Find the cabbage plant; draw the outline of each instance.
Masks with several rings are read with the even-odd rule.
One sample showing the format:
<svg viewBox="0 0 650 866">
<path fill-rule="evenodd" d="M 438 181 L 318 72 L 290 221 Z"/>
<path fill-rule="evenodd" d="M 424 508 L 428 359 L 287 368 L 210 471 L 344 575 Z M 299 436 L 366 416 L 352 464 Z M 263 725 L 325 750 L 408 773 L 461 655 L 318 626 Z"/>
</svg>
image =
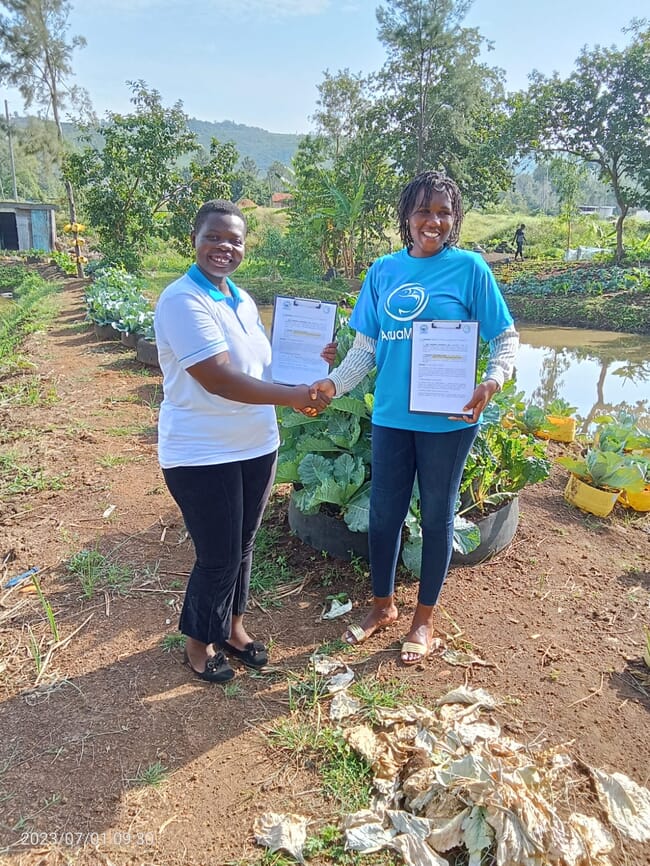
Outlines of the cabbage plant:
<svg viewBox="0 0 650 866">
<path fill-rule="evenodd" d="M 276 482 L 294 484 L 293 502 L 302 513 L 311 514 L 322 510 L 341 517 L 352 531 L 366 532 L 368 527 L 371 468 L 371 419 L 374 397 L 375 370 L 348 394 L 333 401 L 324 412 L 312 419 L 285 407 L 278 408 L 281 438 Z M 482 515 L 486 508 L 501 504 L 515 496 L 525 485 L 544 480 L 551 470 L 544 445 L 518 430 L 505 428 L 501 422 L 504 415 L 511 410 L 512 388 L 507 386 L 499 396 L 501 403 L 490 403 L 467 463 L 461 486 L 463 493 L 454 523 L 454 549 L 461 553 L 469 553 L 480 544 L 480 532 L 470 518 Z M 419 520 L 419 503 L 416 484 L 406 525 L 408 537 L 403 549 L 403 561 L 412 571 L 421 551 L 421 530 Z M 355 334 L 343 320 L 337 333 L 338 360 L 344 357 Z"/>
</svg>

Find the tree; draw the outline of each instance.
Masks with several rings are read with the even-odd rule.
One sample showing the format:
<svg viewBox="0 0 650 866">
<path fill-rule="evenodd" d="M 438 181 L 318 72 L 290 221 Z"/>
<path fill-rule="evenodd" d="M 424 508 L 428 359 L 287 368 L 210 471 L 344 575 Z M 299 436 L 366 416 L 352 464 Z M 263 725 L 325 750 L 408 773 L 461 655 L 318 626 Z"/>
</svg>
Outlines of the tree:
<svg viewBox="0 0 650 866">
<path fill-rule="evenodd" d="M 173 191 L 167 202 L 168 217 L 161 234 L 171 239 L 177 249 L 187 255 L 191 253 L 190 235 L 198 209 L 206 201 L 219 198 L 227 200 L 230 196 L 234 167 L 239 157 L 233 143 L 220 144 L 217 139 L 212 138 L 209 155 L 202 150 L 197 159 L 191 161 L 188 168 L 184 173 L 184 182 Z"/>
<path fill-rule="evenodd" d="M 88 108 L 89 104 L 86 92 L 67 83 L 72 73 L 71 59 L 74 49 L 85 46 L 85 38 L 75 35 L 70 42 L 66 41 L 70 3 L 65 0 L 2 0 L 6 13 L 0 17 L 0 80 L 18 88 L 28 109 L 35 101 L 48 112 L 51 108 L 61 152 L 64 146 L 61 113 L 67 101 L 74 103 L 77 108 Z M 71 224 L 77 223 L 74 193 L 70 181 L 66 179 L 65 183 Z M 79 276 L 83 275 L 76 238 L 77 268 Z"/>
<path fill-rule="evenodd" d="M 586 165 L 575 157 L 564 157 L 554 156 L 549 163 L 549 172 L 551 180 L 558 196 L 560 207 L 559 215 L 561 220 L 567 224 L 567 250 L 571 247 L 572 229 L 572 223 L 578 212 L 578 199 L 583 181 L 587 175 Z"/>
<path fill-rule="evenodd" d="M 181 246 L 185 244 L 196 208 L 205 198 L 228 197 L 236 153 L 232 145 L 221 146 L 213 141 L 209 160 L 193 159 L 185 172 L 180 167 L 180 159 L 202 152 L 195 135 L 190 131 L 180 101 L 170 108 L 164 107 L 159 93 L 140 81 L 130 83 L 135 111 L 127 116 L 111 112 L 98 129 L 104 146 L 89 144 L 82 150 L 68 155 L 63 168 L 65 177 L 83 191 L 88 216 L 100 239 L 103 252 L 108 261 L 136 271 L 150 237 L 156 236 L 171 237 Z M 90 141 L 90 129 L 85 137 Z"/>
<path fill-rule="evenodd" d="M 403 174 L 409 177 L 427 168 L 443 169 L 455 179 L 470 203 L 481 204 L 493 199 L 512 182 L 509 159 L 515 148 L 506 132 L 506 113 L 501 71 L 477 62 L 484 41 L 476 28 L 462 28 L 461 23 L 472 0 L 388 0 L 377 12 L 378 38 L 386 47 L 389 56 L 375 80 L 379 96 L 375 109 L 383 115 L 384 142 Z"/>
<path fill-rule="evenodd" d="M 12 124 L 12 134 L 15 157 L 16 178 L 19 195 L 26 199 L 37 200 L 44 198 L 48 200 L 56 200 L 65 194 L 59 171 L 59 143 L 53 124 L 35 117 L 31 117 L 18 124 Z M 0 138 L 0 196 L 6 197 L 12 188 L 12 182 L 9 149 L 6 137 L 2 134 Z M 7 124 L 0 119 L 0 133 L 5 133 Z"/>
<path fill-rule="evenodd" d="M 337 157 L 347 142 L 353 139 L 358 129 L 359 119 L 370 106 L 370 98 L 366 95 L 367 81 L 359 74 L 354 74 L 347 68 L 333 75 L 326 70 L 324 74 L 324 81 L 318 85 L 319 97 L 317 101 L 319 108 L 312 117 L 318 131 L 333 142 L 335 156 Z"/>
<path fill-rule="evenodd" d="M 392 217 L 391 202 L 395 199 L 396 178 L 392 167 L 382 151 L 375 149 L 376 136 L 359 134 L 338 157 L 332 157 L 331 142 L 324 138 L 307 136 L 300 144 L 294 160 L 295 184 L 291 189 L 294 199 L 290 212 L 290 232 L 302 243 L 307 242 L 311 248 L 317 250 L 323 269 L 333 268 L 347 277 L 353 277 L 375 252 L 373 246 L 379 241 L 387 242 L 385 230 Z"/>
<path fill-rule="evenodd" d="M 619 211 L 616 227 L 616 260 L 623 259 L 623 228 L 625 219 L 631 207 L 650 205 L 650 137 L 648 133 L 648 118 L 650 114 L 650 29 L 645 22 L 634 22 L 627 31 L 634 35 L 630 44 L 624 49 L 596 47 L 590 50 L 585 48 L 576 62 L 575 71 L 563 81 L 556 73 L 551 79 L 534 72 L 530 88 L 521 97 L 518 109 L 522 124 L 527 127 L 530 144 L 548 153 L 559 152 L 569 154 L 597 167 L 600 179 L 611 185 Z"/>
<path fill-rule="evenodd" d="M 257 203 L 262 203 L 267 197 L 265 186 L 260 176 L 258 167 L 254 159 L 250 156 L 246 156 L 241 159 L 240 164 L 235 172 L 233 176 L 231 191 L 231 196 L 234 202 L 243 197 L 248 198 Z"/>
</svg>

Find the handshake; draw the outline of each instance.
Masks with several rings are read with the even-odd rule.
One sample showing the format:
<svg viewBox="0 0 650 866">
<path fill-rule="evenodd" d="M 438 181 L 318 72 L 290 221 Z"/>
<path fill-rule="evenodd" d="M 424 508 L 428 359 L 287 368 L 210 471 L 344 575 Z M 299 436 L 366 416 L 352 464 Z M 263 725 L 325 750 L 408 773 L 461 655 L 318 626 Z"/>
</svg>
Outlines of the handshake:
<svg viewBox="0 0 650 866">
<path fill-rule="evenodd" d="M 321 412 L 325 410 L 335 395 L 335 387 L 333 383 L 330 379 L 326 378 L 315 382 L 311 385 L 299 385 L 294 387 L 295 395 L 296 400 L 292 402 L 292 408 L 309 417 L 315 417 Z"/>
<path fill-rule="evenodd" d="M 330 379 L 326 378 L 315 382 L 311 386 L 301 385 L 295 387 L 297 399 L 292 405 L 294 409 L 309 417 L 315 417 L 327 408 L 335 394 L 335 388 L 333 383 Z M 321 356 L 331 367 L 335 360 L 337 348 L 337 343 L 333 340 L 322 349 Z M 306 396 L 303 394 L 306 388 Z"/>
</svg>

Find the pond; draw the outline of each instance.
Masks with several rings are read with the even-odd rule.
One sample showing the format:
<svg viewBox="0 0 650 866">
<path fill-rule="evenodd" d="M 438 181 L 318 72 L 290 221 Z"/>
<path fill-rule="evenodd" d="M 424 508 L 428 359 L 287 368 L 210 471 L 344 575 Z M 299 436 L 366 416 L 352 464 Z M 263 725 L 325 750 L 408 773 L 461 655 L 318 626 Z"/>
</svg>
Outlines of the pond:
<svg viewBox="0 0 650 866">
<path fill-rule="evenodd" d="M 626 411 L 635 415 L 642 426 L 650 430 L 650 337 L 613 332 L 538 325 L 525 325 L 518 323 L 521 343 L 515 374 L 517 389 L 524 392 L 526 400 L 541 405 L 546 405 L 553 399 L 562 398 L 576 408 L 579 419 L 578 432 L 587 433 L 594 418 L 604 413 Z M 271 324 L 272 306 L 260 306 L 261 318 L 269 332 Z"/>
<path fill-rule="evenodd" d="M 517 388 L 525 393 L 527 399 L 539 405 L 546 405 L 555 398 L 562 398 L 577 408 L 576 414 L 579 418 L 578 432 L 587 433 L 594 418 L 601 414 L 624 411 L 632 413 L 645 428 L 650 429 L 650 337 L 605 331 L 530 325 L 518 325 L 521 343 L 516 369 Z"/>
</svg>

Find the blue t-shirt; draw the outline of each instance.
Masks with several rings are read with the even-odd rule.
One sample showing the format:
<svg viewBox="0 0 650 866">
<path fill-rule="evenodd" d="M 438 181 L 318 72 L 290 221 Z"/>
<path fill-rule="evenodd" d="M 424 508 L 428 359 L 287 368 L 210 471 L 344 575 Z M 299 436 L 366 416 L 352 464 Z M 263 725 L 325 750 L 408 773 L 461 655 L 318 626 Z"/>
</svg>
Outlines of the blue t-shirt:
<svg viewBox="0 0 650 866">
<path fill-rule="evenodd" d="M 421 320 L 478 320 L 482 339 L 489 341 L 514 323 L 490 269 L 480 255 L 448 246 L 434 256 L 422 258 L 413 257 L 404 249 L 376 260 L 368 271 L 349 323 L 354 329 L 377 341 L 376 355 L 377 373 L 373 414 L 373 423 L 382 426 L 419 431 L 442 432 L 466 427 L 466 422 L 450 420 L 445 416 L 409 412 L 409 393 L 412 323 Z"/>
</svg>

